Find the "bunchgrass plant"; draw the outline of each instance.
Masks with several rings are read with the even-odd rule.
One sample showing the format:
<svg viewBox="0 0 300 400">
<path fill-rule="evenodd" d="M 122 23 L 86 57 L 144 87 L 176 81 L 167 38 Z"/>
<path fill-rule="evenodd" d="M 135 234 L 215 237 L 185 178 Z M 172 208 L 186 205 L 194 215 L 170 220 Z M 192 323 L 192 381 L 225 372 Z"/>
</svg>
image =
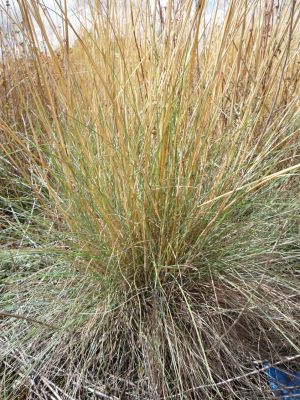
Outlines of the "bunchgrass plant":
<svg viewBox="0 0 300 400">
<path fill-rule="evenodd" d="M 84 16 L 75 21 L 69 17 L 67 2 L 56 1 L 56 12 L 60 15 L 63 34 L 55 24 L 53 14 L 36 0 L 21 0 L 18 19 L 3 7 L 2 12 L 20 34 L 2 41 L 3 96 L 6 106 L 0 113 L 1 160 L 0 313 L 0 392 L 4 399 L 242 399 L 273 398 L 263 375 L 264 361 L 289 367 L 300 362 L 299 217 L 299 167 L 300 5 L 295 1 L 231 0 L 227 2 L 183 1 L 86 1 Z"/>
</svg>

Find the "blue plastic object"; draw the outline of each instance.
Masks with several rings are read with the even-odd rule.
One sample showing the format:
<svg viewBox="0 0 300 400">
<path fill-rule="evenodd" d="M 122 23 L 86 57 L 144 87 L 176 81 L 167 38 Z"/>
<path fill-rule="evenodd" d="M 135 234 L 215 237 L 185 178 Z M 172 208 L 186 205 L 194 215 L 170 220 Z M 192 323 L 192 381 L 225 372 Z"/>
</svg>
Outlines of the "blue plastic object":
<svg viewBox="0 0 300 400">
<path fill-rule="evenodd" d="M 273 393 L 276 399 L 277 400 L 300 400 L 300 371 L 291 371 L 285 370 L 278 368 L 273 367 L 269 367 L 264 371 L 268 378 L 268 382 Z M 268 364 L 264 364 L 264 368 L 268 366 Z"/>
</svg>

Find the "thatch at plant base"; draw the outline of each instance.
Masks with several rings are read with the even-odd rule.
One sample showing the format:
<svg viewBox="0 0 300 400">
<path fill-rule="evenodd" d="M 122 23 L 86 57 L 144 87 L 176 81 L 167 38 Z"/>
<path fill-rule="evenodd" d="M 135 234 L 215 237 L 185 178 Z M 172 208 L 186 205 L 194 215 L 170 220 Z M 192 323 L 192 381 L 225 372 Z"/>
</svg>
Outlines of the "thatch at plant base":
<svg viewBox="0 0 300 400">
<path fill-rule="evenodd" d="M 223 21 L 213 16 L 208 25 L 203 3 L 196 7 L 193 1 L 169 2 L 165 10 L 156 2 L 158 13 L 147 0 L 139 5 L 132 3 L 121 9 L 113 0 L 105 6 L 90 4 L 92 20 L 83 24 L 72 49 L 68 43 L 68 32 L 72 27 L 65 11 L 64 37 L 57 36 L 62 48 L 58 51 L 52 48 L 43 25 L 45 9 L 33 1 L 20 1 L 23 20 L 18 28 L 24 35 L 20 50 L 14 36 L 11 41 L 14 51 L 6 51 L 2 67 L 5 74 L 4 95 L 8 105 L 0 113 L 1 154 L 0 319 L 0 385 L 2 399 L 128 399 L 239 399 L 272 398 L 260 363 L 265 360 L 280 366 L 299 363 L 300 314 L 299 265 L 300 254 L 299 235 L 299 35 L 300 5 L 293 1 L 276 5 L 258 0 L 251 2 L 231 0 Z M 36 39 L 35 28 L 44 39 L 43 46 Z"/>
</svg>

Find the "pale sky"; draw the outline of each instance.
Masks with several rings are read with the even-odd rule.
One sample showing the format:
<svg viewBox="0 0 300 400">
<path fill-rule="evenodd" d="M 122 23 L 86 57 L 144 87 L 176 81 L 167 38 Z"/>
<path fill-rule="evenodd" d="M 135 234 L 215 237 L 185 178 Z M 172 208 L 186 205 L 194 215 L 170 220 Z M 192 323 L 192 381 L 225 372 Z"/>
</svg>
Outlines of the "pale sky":
<svg viewBox="0 0 300 400">
<path fill-rule="evenodd" d="M 85 5 L 89 0 L 67 0 L 68 14 L 69 19 L 72 25 L 77 29 L 80 27 L 80 19 L 88 12 Z M 43 4 L 48 10 L 49 14 L 54 22 L 59 31 L 61 31 L 63 25 L 62 18 L 59 17 L 60 11 L 59 3 L 62 4 L 65 2 L 61 0 L 39 0 L 39 3 Z M 51 42 L 55 47 L 58 43 L 48 21 L 44 17 L 44 24 L 48 33 Z M 9 9 L 10 13 L 14 15 L 18 14 L 18 0 L 9 0 Z M 0 24 L 5 31 L 9 25 L 6 17 L 3 12 L 0 11 Z M 207 0 L 207 11 L 208 19 L 212 11 L 217 0 Z M 7 1 L 5 0 L 0 0 L 0 4 L 5 10 Z M 160 4 L 164 7 L 168 4 L 168 0 L 160 0 Z M 74 41 L 75 36 L 70 30 L 70 42 Z M 150 0 L 153 6 L 155 4 L 155 0 Z M 220 9 L 218 17 L 220 17 L 222 13 Z M 220 3 L 224 3 L 225 0 L 221 0 Z M 38 35 L 41 39 L 41 34 L 38 33 Z M 144 0 L 134 0 L 138 2 Z"/>
</svg>

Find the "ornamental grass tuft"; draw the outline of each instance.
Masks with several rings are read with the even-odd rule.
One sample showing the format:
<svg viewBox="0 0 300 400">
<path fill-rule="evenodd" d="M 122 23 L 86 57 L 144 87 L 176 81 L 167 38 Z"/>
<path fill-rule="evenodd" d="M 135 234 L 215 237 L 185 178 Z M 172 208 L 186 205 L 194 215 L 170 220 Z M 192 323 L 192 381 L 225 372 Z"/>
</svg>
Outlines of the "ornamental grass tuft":
<svg viewBox="0 0 300 400">
<path fill-rule="evenodd" d="M 290 367 L 300 362 L 299 208 L 300 128 L 300 4 L 296 1 L 231 0 L 227 2 L 183 1 L 87 1 L 83 12 L 71 15 L 67 2 L 55 2 L 55 12 L 34 0 L 22 0 L 14 12 L 2 4 L 1 63 L 0 167 L 0 399 L 142 399 L 244 399 L 273 398 L 263 371 L 266 359 L 270 365 Z"/>
</svg>

